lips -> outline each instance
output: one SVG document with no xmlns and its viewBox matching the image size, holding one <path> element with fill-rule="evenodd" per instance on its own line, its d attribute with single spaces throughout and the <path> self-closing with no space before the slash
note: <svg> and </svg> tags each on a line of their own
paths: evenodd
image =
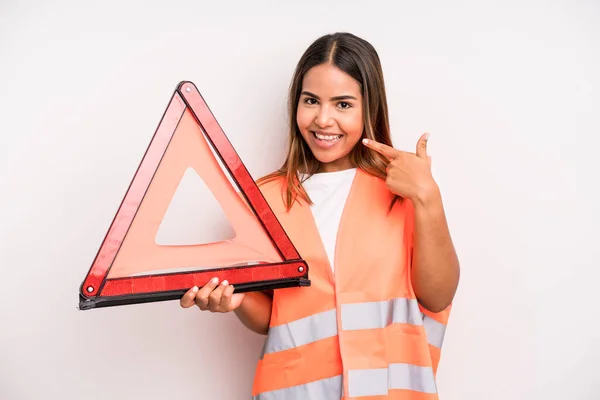
<svg viewBox="0 0 600 400">
<path fill-rule="evenodd" d="M 343 134 L 332 133 L 328 132 L 324 132 L 310 131 L 312 135 L 313 140 L 312 141 L 315 149 L 319 149 L 323 151 L 327 151 L 335 147 L 340 143 L 342 143 Z"/>
<path fill-rule="evenodd" d="M 327 133 L 315 132 L 313 131 L 312 133 L 314 137 L 320 141 L 330 142 L 331 143 L 336 142 L 344 135 L 338 134 Z"/>
</svg>

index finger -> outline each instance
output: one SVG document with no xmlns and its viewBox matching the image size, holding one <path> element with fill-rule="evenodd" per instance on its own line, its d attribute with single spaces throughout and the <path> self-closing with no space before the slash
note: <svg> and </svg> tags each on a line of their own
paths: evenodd
<svg viewBox="0 0 600 400">
<path fill-rule="evenodd" d="M 371 140 L 367 139 L 363 139 L 363 143 L 365 146 L 370 148 L 390 159 L 394 159 L 401 152 L 394 148 L 384 144 Z"/>
</svg>

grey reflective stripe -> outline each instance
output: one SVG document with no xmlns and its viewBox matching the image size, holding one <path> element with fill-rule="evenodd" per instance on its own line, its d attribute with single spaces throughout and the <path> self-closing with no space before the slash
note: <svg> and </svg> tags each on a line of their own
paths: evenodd
<svg viewBox="0 0 600 400">
<path fill-rule="evenodd" d="M 384 328 L 394 323 L 400 323 L 416 325 L 423 325 L 428 339 L 428 343 L 435 347 L 440 348 L 442 347 L 446 326 L 442 324 L 422 313 L 416 299 L 398 298 L 392 300 L 375 302 L 343 304 L 341 307 L 342 321 L 342 329 L 346 331 L 355 330 Z"/>
<path fill-rule="evenodd" d="M 308 399 L 331 400 L 340 400 L 342 397 L 342 375 L 320 380 L 304 384 L 282 389 L 261 393 L 251 398 L 254 400 L 304 400 Z"/>
<path fill-rule="evenodd" d="M 349 397 L 372 396 L 384 395 L 388 394 L 388 368 L 383 368 L 379 369 L 348 370 L 348 391 Z"/>
<path fill-rule="evenodd" d="M 417 325 L 422 325 L 423 321 L 421 312 L 419 308 L 417 299 L 396 298 L 391 300 L 374 302 L 342 304 L 341 309 L 342 330 L 349 330 L 370 329 L 383 328 L 393 323 L 403 323 Z"/>
<path fill-rule="evenodd" d="M 446 326 L 443 324 L 425 315 L 423 318 L 423 323 L 428 341 L 429 344 L 440 349 L 442 346 L 445 334 Z"/>
<path fill-rule="evenodd" d="M 410 364 L 401 364 L 390 364 L 388 368 L 353 370 L 348 371 L 348 391 L 349 397 L 372 396 L 387 395 L 389 390 L 397 389 L 401 389 L 433 394 L 437 392 L 434 374 L 432 367 L 423 367 Z"/>
<path fill-rule="evenodd" d="M 335 308 L 328 311 L 309 316 L 286 324 L 270 327 L 266 341 L 263 354 L 266 354 L 285 350 L 304 345 L 337 335 L 337 314 Z"/>
<path fill-rule="evenodd" d="M 405 364 L 397 363 L 389 365 L 389 385 L 390 389 L 403 389 L 416 391 L 426 393 L 437 393 L 437 389 L 433 369 L 429 367 L 418 366 L 410 364 Z"/>
</svg>

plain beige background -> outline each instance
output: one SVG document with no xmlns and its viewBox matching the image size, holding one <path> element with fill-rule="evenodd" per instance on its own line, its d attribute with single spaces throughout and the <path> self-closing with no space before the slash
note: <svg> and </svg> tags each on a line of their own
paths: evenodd
<svg viewBox="0 0 600 400">
<path fill-rule="evenodd" d="M 380 53 L 385 70 L 394 139 L 397 147 L 411 151 L 420 133 L 431 131 L 430 147 L 463 271 L 439 371 L 439 389 L 443 400 L 596 399 L 600 386 L 597 369 L 600 329 L 597 319 L 599 211 L 597 146 L 600 129 L 600 4 L 595 1 L 412 2 L 316 1 L 293 2 L 243 1 L 6 1 L 0 1 L 0 269 L 0 398 L 8 400 L 53 399 L 248 399 L 262 338 L 245 330 L 233 315 L 213 315 L 180 309 L 177 302 L 78 312 L 76 294 L 175 86 L 181 80 L 195 81 L 255 179 L 277 167 L 283 158 L 286 130 L 285 95 L 295 64 L 306 47 L 321 34 L 341 30 L 351 31 L 371 41 Z M 180 200 L 193 224 L 170 224 L 164 240 L 196 233 L 199 215 L 192 201 Z"/>
</svg>

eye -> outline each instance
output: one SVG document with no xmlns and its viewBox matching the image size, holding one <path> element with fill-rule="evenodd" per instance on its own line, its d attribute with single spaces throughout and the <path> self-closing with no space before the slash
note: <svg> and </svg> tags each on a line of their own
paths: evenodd
<svg viewBox="0 0 600 400">
<path fill-rule="evenodd" d="M 352 107 L 352 104 L 351 104 L 347 102 L 341 102 L 337 104 L 339 105 L 338 106 L 343 109 L 348 109 Z"/>
<path fill-rule="evenodd" d="M 310 105 L 314 105 L 318 103 L 319 102 L 315 99 L 310 97 L 306 97 L 303 102 L 306 104 Z"/>
</svg>

